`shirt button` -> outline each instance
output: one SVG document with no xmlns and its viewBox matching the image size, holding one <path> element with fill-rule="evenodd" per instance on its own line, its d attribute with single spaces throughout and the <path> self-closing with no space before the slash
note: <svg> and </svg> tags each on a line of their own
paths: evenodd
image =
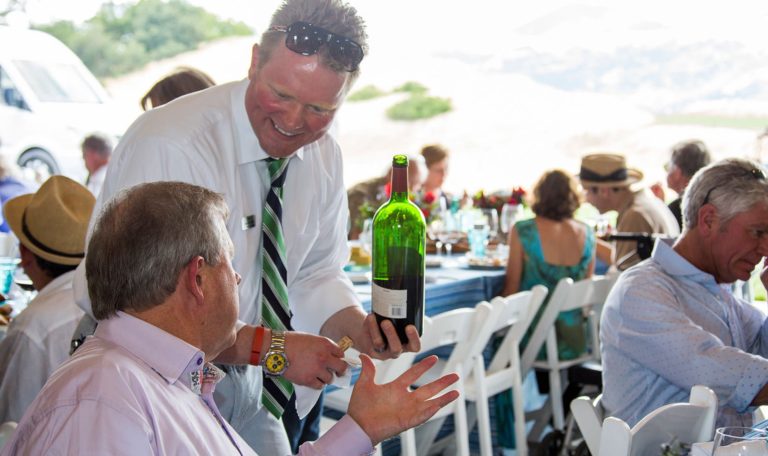
<svg viewBox="0 0 768 456">
<path fill-rule="evenodd" d="M 198 366 L 202 364 L 203 361 L 202 358 L 198 358 L 197 360 L 197 364 Z"/>
</svg>

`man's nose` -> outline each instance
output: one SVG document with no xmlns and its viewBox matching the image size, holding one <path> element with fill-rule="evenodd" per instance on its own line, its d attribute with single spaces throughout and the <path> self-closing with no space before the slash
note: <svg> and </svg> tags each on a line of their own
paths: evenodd
<svg viewBox="0 0 768 456">
<path fill-rule="evenodd" d="M 282 119 L 284 124 L 284 128 L 288 129 L 292 133 L 302 127 L 303 121 L 302 117 L 303 109 L 301 105 L 297 103 L 290 103 L 286 108 L 283 115 Z"/>
</svg>

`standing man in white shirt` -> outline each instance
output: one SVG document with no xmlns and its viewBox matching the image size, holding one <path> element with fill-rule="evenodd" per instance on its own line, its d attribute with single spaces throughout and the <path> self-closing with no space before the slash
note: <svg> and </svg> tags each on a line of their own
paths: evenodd
<svg viewBox="0 0 768 456">
<path fill-rule="evenodd" d="M 91 134 L 84 139 L 81 146 L 84 162 L 89 174 L 85 185 L 94 196 L 98 196 L 105 179 L 109 161 L 112 153 L 112 145 L 110 140 L 105 136 L 97 134 Z"/>
<path fill-rule="evenodd" d="M 51 374 L 68 356 L 68 341 L 83 313 L 75 303 L 72 288 L 74 270 L 84 257 L 86 231 L 95 200 L 87 189 L 71 179 L 57 175 L 48 179 L 35 194 L 25 194 L 7 201 L 3 208 L 4 217 L 19 240 L 21 265 L 38 293 L 25 309 L 11 321 L 7 334 L 0 344 L 0 422 L 19 420 Z"/>
<path fill-rule="evenodd" d="M 348 213 L 340 147 L 326 131 L 357 76 L 367 46 L 364 25 L 356 10 L 338 0 L 289 0 L 277 10 L 259 45 L 253 47 L 248 80 L 222 85 L 181 98 L 141 116 L 122 137 L 97 204 L 96 215 L 107 200 L 126 187 L 149 181 L 181 181 L 204 186 L 223 195 L 232 212 L 226 226 L 235 245 L 234 268 L 241 274 L 239 318 L 249 326 L 240 326 L 231 364 L 249 357 L 260 335 L 252 325 L 262 325 L 263 291 L 267 277 L 262 274 L 265 255 L 262 241 L 263 215 L 266 197 L 274 192 L 269 160 L 288 159 L 282 187 L 282 227 L 284 271 L 290 324 L 283 340 L 279 331 L 271 332 L 284 368 L 271 372 L 295 384 L 318 389 L 331 381 L 333 372 L 342 373 L 345 368 L 336 341 L 349 335 L 358 351 L 383 359 L 396 356 L 404 350 L 418 351 L 420 344 L 416 327 L 408 327 L 409 343 L 402 346 L 390 321 L 379 326 L 360 306 L 351 284 L 342 269 L 349 256 L 346 238 Z M 265 454 L 290 454 L 286 433 L 276 416 L 260 406 L 262 367 L 230 368 L 215 397 L 223 415 L 256 451 Z M 80 301 L 87 302 L 84 273 L 75 287 Z"/>
</svg>

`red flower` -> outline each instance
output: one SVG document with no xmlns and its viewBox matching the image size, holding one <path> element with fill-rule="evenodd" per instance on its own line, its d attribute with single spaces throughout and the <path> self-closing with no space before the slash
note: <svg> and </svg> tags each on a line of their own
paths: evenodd
<svg viewBox="0 0 768 456">
<path fill-rule="evenodd" d="M 426 192 L 424 196 L 423 201 L 425 204 L 432 204 L 436 199 L 434 192 L 428 191 L 430 192 Z"/>
</svg>

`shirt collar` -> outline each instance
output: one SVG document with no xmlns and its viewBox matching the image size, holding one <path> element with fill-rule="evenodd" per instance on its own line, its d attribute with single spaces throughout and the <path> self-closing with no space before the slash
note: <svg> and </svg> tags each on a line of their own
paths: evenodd
<svg viewBox="0 0 768 456">
<path fill-rule="evenodd" d="M 71 289 L 72 287 L 72 283 L 75 273 L 74 269 L 73 271 L 69 271 L 53 279 L 40 290 L 37 295 L 39 297 L 45 296 L 56 292 L 60 290 Z M 30 304 L 34 303 L 34 299 Z"/>
<path fill-rule="evenodd" d="M 144 362 L 171 384 L 181 379 L 182 383 L 192 389 L 191 378 L 190 374 L 203 368 L 205 356 L 203 352 L 197 348 L 161 329 L 140 319 L 123 312 L 118 311 L 117 315 L 106 320 L 100 321 L 95 332 L 95 336 L 120 346 Z"/>
<path fill-rule="evenodd" d="M 714 277 L 710 274 L 700 270 L 679 254 L 672 248 L 673 239 L 658 239 L 655 244 L 651 257 L 655 262 L 659 264 L 664 271 L 671 276 L 686 278 L 700 284 L 713 294 L 718 294 L 721 290 L 721 286 L 716 282 Z"/>
<path fill-rule="evenodd" d="M 237 85 L 231 93 L 231 104 L 232 116 L 236 133 L 239 149 L 237 152 L 239 165 L 266 159 L 270 157 L 261 147 L 257 137 L 251 125 L 245 106 L 245 98 L 247 89 L 250 81 L 246 79 L 237 84 Z M 290 157 L 296 157 L 303 159 L 304 151 L 303 146 Z"/>
</svg>

